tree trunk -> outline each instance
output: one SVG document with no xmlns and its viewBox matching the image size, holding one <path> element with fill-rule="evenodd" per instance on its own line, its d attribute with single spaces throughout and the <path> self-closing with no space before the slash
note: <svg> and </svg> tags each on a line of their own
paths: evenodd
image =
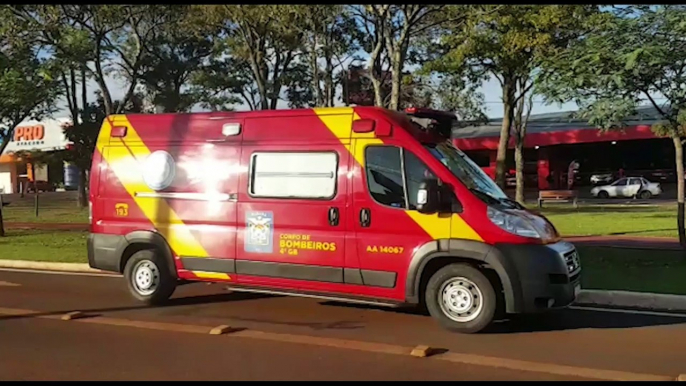
<svg viewBox="0 0 686 386">
<path fill-rule="evenodd" d="M 79 168 L 78 194 L 77 204 L 79 208 L 84 208 L 88 206 L 88 197 L 86 191 L 86 187 L 88 182 L 86 176 L 86 170 L 83 168 Z"/>
<path fill-rule="evenodd" d="M 506 180 L 505 177 L 505 171 L 507 150 L 509 141 L 511 125 L 513 114 L 513 104 L 514 82 L 510 79 L 505 79 L 502 91 L 503 93 L 503 117 L 496 159 L 496 173 L 495 173 L 497 185 L 504 189 Z"/>
<path fill-rule="evenodd" d="M 253 74 L 255 78 L 256 84 L 260 98 L 260 110 L 269 110 L 269 101 L 268 94 L 266 86 L 267 80 L 267 76 L 258 65 L 256 62 L 251 64 L 251 68 L 253 69 Z"/>
<path fill-rule="evenodd" d="M 370 78 L 372 83 L 375 96 L 375 106 L 381 107 L 385 107 L 384 106 L 382 91 L 381 82 L 376 76 L 372 74 Z"/>
<path fill-rule="evenodd" d="M 83 116 L 82 117 L 82 123 L 86 123 L 85 111 L 88 104 L 87 91 L 87 80 L 86 67 L 84 64 L 81 70 L 81 91 L 82 107 L 81 107 L 84 112 Z M 78 122 L 73 122 L 74 125 L 78 124 Z"/>
<path fill-rule="evenodd" d="M 517 137 L 515 152 L 515 158 L 516 180 L 516 187 L 515 200 L 520 204 L 524 205 L 525 200 L 524 195 L 524 169 L 523 148 L 524 142 L 523 137 L 520 133 Z"/>
<path fill-rule="evenodd" d="M 526 96 L 527 90 L 527 78 L 519 78 L 519 99 L 516 104 L 515 123 L 515 159 L 516 183 L 515 200 L 522 205 L 526 204 L 524 193 L 525 189 L 524 168 L 524 163 L 523 150 L 527 126 L 533 105 L 533 92 L 530 93 L 528 99 L 528 105 Z"/>
<path fill-rule="evenodd" d="M 3 218 L 3 206 L 2 193 L 0 193 L 0 237 L 4 237 L 5 235 L 4 225 Z"/>
<path fill-rule="evenodd" d="M 72 104 L 73 105 L 72 116 L 75 125 L 78 117 L 79 108 L 78 104 L 77 85 L 77 78 L 75 69 L 72 67 L 70 67 L 70 76 L 71 84 L 70 84 Z"/>
<path fill-rule="evenodd" d="M 675 156 L 677 180 L 677 198 L 678 206 L 677 221 L 679 240 L 682 247 L 686 249 L 686 234 L 684 220 L 684 190 L 685 186 L 684 179 L 683 152 L 683 146 L 680 136 L 676 135 L 672 137 L 675 149 Z"/>
<path fill-rule="evenodd" d="M 334 107 L 335 91 L 335 87 L 333 77 L 333 64 L 331 54 L 327 54 L 325 70 L 326 70 L 325 77 L 325 107 Z"/>
<path fill-rule="evenodd" d="M 391 99 L 389 105 L 389 109 L 394 110 L 398 110 L 400 106 L 400 99 L 402 83 L 402 56 L 400 52 L 396 51 L 392 57 L 391 86 Z"/>
<path fill-rule="evenodd" d="M 106 116 L 111 116 L 114 112 L 114 107 L 112 98 L 109 90 L 104 78 L 104 72 L 102 67 L 101 58 L 101 52 L 100 45 L 101 39 L 96 40 L 96 56 L 94 62 L 95 67 L 96 71 L 96 81 L 100 88 L 104 102 Z"/>
<path fill-rule="evenodd" d="M 314 34 L 313 39 L 311 50 L 311 54 L 310 63 L 312 74 L 312 81 L 313 95 L 316 107 L 322 107 L 324 106 L 322 94 L 320 84 L 320 79 L 318 63 L 317 61 L 318 57 L 316 48 L 317 46 L 317 36 L 318 35 Z"/>
</svg>

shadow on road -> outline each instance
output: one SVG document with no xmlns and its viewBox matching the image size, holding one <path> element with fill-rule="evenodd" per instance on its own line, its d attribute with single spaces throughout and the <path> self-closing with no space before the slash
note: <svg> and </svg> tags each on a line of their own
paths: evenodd
<svg viewBox="0 0 686 386">
<path fill-rule="evenodd" d="M 181 306 L 186 306 L 231 302 L 276 297 L 271 295 L 248 293 L 223 293 L 217 294 L 171 298 L 167 304 L 156 306 L 151 306 L 141 305 L 121 307 L 113 307 L 89 309 L 77 309 L 90 316 L 100 316 L 100 314 L 109 312 L 128 311 L 147 309 L 163 309 Z M 0 316 L 0 321 L 5 320 L 29 318 L 48 316 L 62 315 L 76 310 L 70 308 L 69 310 L 49 311 L 17 315 L 6 315 Z"/>
<path fill-rule="evenodd" d="M 577 309 L 568 309 L 544 314 L 515 316 L 498 321 L 482 333 L 487 334 L 515 334 L 582 329 L 619 329 L 686 324 L 686 315 L 682 317 L 658 316 Z M 109 313 L 150 309 L 168 309 L 181 306 L 207 305 L 217 303 L 228 303 L 281 297 L 272 295 L 237 292 L 173 298 L 167 304 L 159 306 L 136 305 L 132 306 L 83 309 L 75 309 L 93 317 Z M 352 321 L 349 319 L 359 319 L 353 315 L 343 316 L 339 321 L 316 322 L 309 318 L 300 317 L 291 321 L 276 320 L 274 315 L 265 313 L 264 318 L 246 317 L 232 315 L 225 318 L 237 321 L 252 322 L 310 328 L 314 330 L 359 330 L 367 328 L 367 322 Z M 403 323 L 403 317 L 424 317 L 427 323 L 427 328 L 440 328 L 421 307 L 406 307 L 392 308 L 377 306 L 346 303 L 334 301 L 321 301 L 317 303 L 322 307 L 312 312 L 327 313 L 327 307 L 339 307 L 361 312 L 368 310 L 379 310 L 384 312 L 397 314 L 399 323 Z M 26 314 L 0 316 L 0 321 L 62 315 L 76 310 L 74 309 L 63 309 L 65 310 L 38 312 Z"/>
<path fill-rule="evenodd" d="M 493 334 L 500 334 L 523 333 L 554 331 L 582 329 L 616 329 L 650 327 L 671 325 L 686 324 L 686 314 L 682 317 L 676 316 L 662 316 L 588 310 L 576 309 L 568 309 L 550 313 L 537 315 L 518 315 L 503 323 L 495 323 L 486 333 Z"/>
<path fill-rule="evenodd" d="M 482 333 L 489 334 L 502 334 L 525 333 L 585 329 L 614 329 L 648 327 L 686 324 L 686 314 L 682 317 L 676 316 L 659 316 L 576 309 L 566 309 L 548 313 L 525 315 L 510 315 L 497 321 Z M 379 306 L 363 305 L 329 301 L 320 303 L 321 305 L 348 308 L 381 310 L 387 312 L 411 315 L 426 316 L 428 321 L 430 317 L 427 312 L 420 308 L 387 308 Z"/>
</svg>

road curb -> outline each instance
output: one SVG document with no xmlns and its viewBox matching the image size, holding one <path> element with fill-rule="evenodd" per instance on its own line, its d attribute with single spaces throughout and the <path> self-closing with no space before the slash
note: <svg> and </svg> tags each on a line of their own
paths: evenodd
<svg viewBox="0 0 686 386">
<path fill-rule="evenodd" d="M 680 295 L 676 295 L 622 291 L 582 290 L 573 305 L 584 306 L 610 307 L 621 308 L 631 308 L 655 311 L 678 312 L 686 312 L 686 296 Z"/>
<path fill-rule="evenodd" d="M 91 268 L 87 263 L 62 263 L 46 262 L 34 261 L 12 260 L 6 260 L 0 259 L 0 268 L 26 269 L 56 271 L 73 272 L 86 273 L 93 273 L 106 274 L 107 272 Z"/>
</svg>

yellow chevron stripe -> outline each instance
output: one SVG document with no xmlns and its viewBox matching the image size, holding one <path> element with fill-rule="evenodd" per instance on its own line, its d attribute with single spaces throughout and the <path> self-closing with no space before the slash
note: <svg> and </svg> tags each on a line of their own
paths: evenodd
<svg viewBox="0 0 686 386">
<path fill-rule="evenodd" d="M 383 141 L 377 138 L 374 133 L 353 133 L 352 128 L 352 121 L 362 119 L 350 107 L 334 108 L 314 108 L 315 112 L 330 131 L 337 137 L 362 168 L 365 166 L 364 148 L 369 145 L 382 145 Z M 446 218 L 438 214 L 428 215 L 406 209 L 405 213 L 427 233 L 433 240 L 453 238 L 483 241 L 476 231 L 472 228 L 457 214 L 453 214 L 449 220 L 448 226 L 446 226 Z M 352 139 L 356 140 L 348 143 Z"/>
<path fill-rule="evenodd" d="M 192 234 L 190 230 L 171 207 L 165 199 L 158 198 L 136 197 L 136 193 L 151 193 L 155 192 L 146 185 L 140 172 L 140 163 L 150 154 L 150 150 L 143 142 L 126 117 L 121 115 L 114 117 L 114 125 L 127 126 L 127 136 L 122 139 L 110 139 L 111 125 L 106 119 L 103 125 L 97 143 L 98 148 L 112 171 L 144 214 L 157 230 L 167 241 L 177 256 L 192 257 L 207 257 L 208 253 Z M 122 140 L 122 146 L 110 146 L 104 151 L 105 146 L 112 142 Z"/>
<path fill-rule="evenodd" d="M 230 280 L 231 280 L 231 278 L 228 274 L 222 273 L 211 272 L 199 271 L 191 271 L 193 274 L 199 278 L 211 279 Z"/>
<path fill-rule="evenodd" d="M 354 144 L 351 140 L 355 139 L 359 141 L 363 139 L 365 144 L 373 145 L 375 144 L 380 145 L 384 142 L 375 137 L 374 133 L 356 133 L 352 132 L 352 121 L 362 119 L 354 112 L 353 108 L 347 107 L 339 108 L 317 108 L 313 109 L 320 119 L 325 125 L 342 143 L 342 144 L 357 161 L 360 165 L 364 165 L 364 146 L 358 146 L 357 149 L 353 148 Z"/>
</svg>

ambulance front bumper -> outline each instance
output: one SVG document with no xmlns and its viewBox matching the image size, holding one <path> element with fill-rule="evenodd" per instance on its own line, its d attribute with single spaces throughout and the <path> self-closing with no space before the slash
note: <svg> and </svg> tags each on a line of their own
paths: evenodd
<svg viewBox="0 0 686 386">
<path fill-rule="evenodd" d="M 573 303 L 580 291 L 581 268 L 577 249 L 570 243 L 564 241 L 548 245 L 520 245 L 506 244 L 496 245 L 500 260 L 506 263 L 508 273 L 513 291 L 514 304 L 508 305 L 508 311 L 515 313 L 534 313 L 552 309 L 563 308 Z"/>
</svg>

